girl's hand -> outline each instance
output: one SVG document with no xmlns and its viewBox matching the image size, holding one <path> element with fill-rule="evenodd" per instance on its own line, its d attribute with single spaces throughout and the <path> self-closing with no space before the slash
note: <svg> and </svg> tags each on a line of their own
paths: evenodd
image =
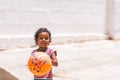
<svg viewBox="0 0 120 80">
<path fill-rule="evenodd" d="M 56 53 L 54 51 L 51 56 L 52 64 L 52 65 L 57 67 L 58 65 L 57 56 L 56 58 Z"/>
</svg>

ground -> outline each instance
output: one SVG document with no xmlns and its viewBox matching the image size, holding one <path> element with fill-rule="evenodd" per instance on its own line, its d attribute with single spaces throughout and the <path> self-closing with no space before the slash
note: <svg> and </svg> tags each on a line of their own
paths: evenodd
<svg viewBox="0 0 120 80">
<path fill-rule="evenodd" d="M 57 50 L 57 57 L 59 62 L 59 66 L 57 67 L 53 67 L 53 70 L 54 80 L 120 80 L 120 75 L 119 77 L 120 71 L 120 57 L 119 59 L 120 53 L 120 41 L 118 40 L 114 41 L 116 40 L 109 41 L 111 40 L 99 40 L 97 41 L 89 41 L 78 43 L 63 44 L 57 45 L 52 45 L 48 47 L 50 47 Z M 28 58 L 29 57 L 32 50 L 36 48 L 37 47 L 34 47 L 32 48 L 18 49 L 1 51 L 0 54 L 0 59 L 1 67 L 2 67 L 18 78 L 20 80 L 33 80 L 33 77 L 29 70 L 28 70 L 26 66 Z"/>
</svg>

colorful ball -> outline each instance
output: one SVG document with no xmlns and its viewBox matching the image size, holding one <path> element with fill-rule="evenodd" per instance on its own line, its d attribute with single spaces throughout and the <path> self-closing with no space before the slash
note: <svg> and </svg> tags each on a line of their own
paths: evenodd
<svg viewBox="0 0 120 80">
<path fill-rule="evenodd" d="M 28 61 L 28 68 L 33 74 L 38 76 L 42 76 L 48 73 L 51 69 L 52 63 L 50 58 L 49 55 L 45 54 L 47 53 L 39 52 L 35 52 L 34 55 L 31 55 Z"/>
</svg>

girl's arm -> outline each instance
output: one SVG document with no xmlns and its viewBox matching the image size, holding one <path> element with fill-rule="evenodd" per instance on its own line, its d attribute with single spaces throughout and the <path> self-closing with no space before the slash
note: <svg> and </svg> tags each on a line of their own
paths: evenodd
<svg viewBox="0 0 120 80">
<path fill-rule="evenodd" d="M 52 64 L 52 65 L 57 67 L 58 65 L 58 61 L 56 55 L 57 57 L 56 52 L 54 52 L 51 54 Z"/>
</svg>

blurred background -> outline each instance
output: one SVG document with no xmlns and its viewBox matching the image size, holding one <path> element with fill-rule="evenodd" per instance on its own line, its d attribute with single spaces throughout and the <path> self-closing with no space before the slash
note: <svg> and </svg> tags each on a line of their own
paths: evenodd
<svg viewBox="0 0 120 80">
<path fill-rule="evenodd" d="M 59 65 L 58 68 L 53 68 L 53 75 L 55 80 L 120 80 L 120 57 L 119 59 L 120 53 L 120 35 L 119 37 L 120 31 L 120 0 L 0 0 L 0 80 L 14 80 L 9 77 L 16 78 L 20 80 L 33 80 L 33 76 L 28 70 L 26 64 L 32 50 L 36 48 L 34 41 L 34 33 L 41 27 L 45 27 L 52 32 L 52 44 L 56 44 L 48 46 L 58 51 L 57 57 L 59 61 Z M 8 72 L 15 76 L 15 77 L 11 76 Z M 3 79 L 2 77 L 7 78 L 9 79 Z M 2 69 L 3 67 L 7 72 Z"/>
<path fill-rule="evenodd" d="M 119 39 L 119 36 L 118 36 L 120 28 L 120 22 L 119 24 L 120 18 L 120 1 L 118 0 L 0 0 L 0 48 L 2 49 L 9 48 L 22 47 L 26 47 L 33 46 L 34 44 L 34 34 L 37 29 L 41 27 L 46 27 L 51 31 L 53 39 L 52 43 L 55 44 L 59 43 L 76 42 L 87 40 L 105 39 L 110 37 L 111 38 L 115 38 Z"/>
</svg>

